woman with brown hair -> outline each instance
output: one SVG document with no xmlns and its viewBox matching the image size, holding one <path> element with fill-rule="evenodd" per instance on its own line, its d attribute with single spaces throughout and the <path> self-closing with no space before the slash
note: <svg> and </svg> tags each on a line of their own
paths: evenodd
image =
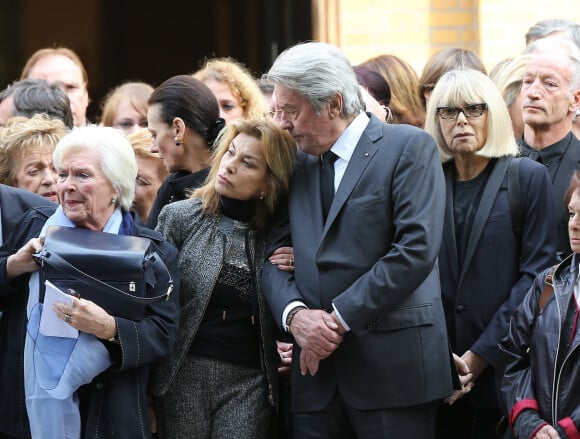
<svg viewBox="0 0 580 439">
<path fill-rule="evenodd" d="M 158 228 L 166 239 L 178 248 L 181 279 L 181 304 L 180 327 L 174 354 L 155 368 L 151 390 L 155 396 L 159 438 L 187 437 L 223 439 L 236 437 L 242 439 L 269 438 L 274 408 L 277 404 L 277 365 L 279 361 L 276 351 L 274 322 L 261 291 L 261 274 L 265 259 L 265 235 L 272 223 L 277 204 L 288 190 L 297 148 L 292 137 L 272 122 L 263 117 L 232 121 L 219 139 L 212 167 L 205 185 L 194 192 L 191 199 L 168 205 L 160 215 Z"/>
<path fill-rule="evenodd" d="M 448 48 L 435 53 L 427 62 L 423 69 L 420 79 L 420 91 L 423 104 L 426 108 L 428 100 L 433 89 L 440 78 L 448 71 L 455 70 L 471 69 L 487 74 L 484 64 L 478 55 L 474 52 L 468 49 L 456 48 Z"/>
<path fill-rule="evenodd" d="M 392 112 L 392 122 L 398 124 L 409 124 L 423 128 L 425 117 L 425 110 L 422 104 L 419 94 L 419 80 L 417 75 L 413 68 L 406 62 L 394 55 L 384 54 L 365 61 L 361 65 L 379 73 L 383 76 L 390 88 L 391 92 L 391 97 L 389 107 Z"/>
</svg>

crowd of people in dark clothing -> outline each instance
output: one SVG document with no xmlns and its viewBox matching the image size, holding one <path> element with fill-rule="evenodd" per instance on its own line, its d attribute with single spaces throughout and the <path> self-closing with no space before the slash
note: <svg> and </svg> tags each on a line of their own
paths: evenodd
<svg viewBox="0 0 580 439">
<path fill-rule="evenodd" d="M 339 47 L 321 42 L 300 43 L 282 52 L 260 78 L 234 58 L 209 58 L 197 72 L 181 72 L 155 87 L 143 82 L 123 82 L 104 98 L 99 121 L 87 121 L 88 75 L 79 56 L 68 47 L 43 48 L 31 55 L 19 79 L 0 92 L 0 439 L 59 438 L 245 438 L 580 439 L 580 277 L 580 24 L 556 19 L 538 21 L 525 36 L 525 50 L 487 69 L 476 52 L 452 46 L 431 56 L 419 76 L 405 60 L 387 53 L 353 66 Z M 96 299 L 90 283 L 66 285 L 55 304 L 48 270 L 37 259 L 54 229 L 63 227 L 135 238 L 147 242 L 145 258 L 158 258 L 135 293 L 145 302 L 137 318 Z"/>
</svg>

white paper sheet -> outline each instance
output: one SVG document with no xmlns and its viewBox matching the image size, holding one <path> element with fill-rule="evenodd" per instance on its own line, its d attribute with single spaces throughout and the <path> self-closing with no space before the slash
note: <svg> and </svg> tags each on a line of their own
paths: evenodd
<svg viewBox="0 0 580 439">
<path fill-rule="evenodd" d="M 57 287 L 49 281 L 45 281 L 46 288 L 43 308 L 39 328 L 40 333 L 46 336 L 50 336 L 72 338 L 78 338 L 79 332 L 78 330 L 67 323 L 59 317 L 52 307 L 55 302 L 61 302 L 70 305 L 73 303 L 73 297 L 63 292 Z"/>
</svg>

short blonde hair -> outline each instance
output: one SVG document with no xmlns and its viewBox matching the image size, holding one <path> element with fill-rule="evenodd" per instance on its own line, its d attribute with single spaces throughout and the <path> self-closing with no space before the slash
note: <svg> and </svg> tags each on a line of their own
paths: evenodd
<svg viewBox="0 0 580 439">
<path fill-rule="evenodd" d="M 29 119 L 24 117 L 15 117 L 8 119 L 6 126 L 0 130 L 0 183 L 14 186 L 16 182 L 16 173 L 18 160 L 27 155 L 33 152 L 40 151 L 47 147 L 54 149 L 55 145 L 67 134 L 67 128 L 61 120 L 57 119 L 52 119 L 44 114 L 38 114 Z"/>
<path fill-rule="evenodd" d="M 263 151 L 268 170 L 267 175 L 267 182 L 268 188 L 257 208 L 255 223 L 256 227 L 265 231 L 270 225 L 277 203 L 288 190 L 293 169 L 297 148 L 295 141 L 286 130 L 282 130 L 276 124 L 262 116 L 257 118 L 235 120 L 229 123 L 217 139 L 217 146 L 214 153 L 213 162 L 205 185 L 194 192 L 191 198 L 203 198 L 203 211 L 208 214 L 218 213 L 220 196 L 215 189 L 215 183 L 219 169 L 221 160 L 229 148 L 233 139 L 241 133 L 254 137 L 259 140 Z"/>
<path fill-rule="evenodd" d="M 448 106 L 463 106 L 468 104 L 487 103 L 487 139 L 485 145 L 474 154 L 490 158 L 508 156 L 515 156 L 519 153 L 515 140 L 508 109 L 499 91 L 493 82 L 484 74 L 478 71 L 467 69 L 465 70 L 453 70 L 445 74 L 440 78 L 431 95 L 427 108 L 425 130 L 434 137 L 437 143 L 442 162 L 450 161 L 454 156 L 453 152 L 449 150 L 441 130 L 439 118 L 437 114 L 437 107 Z"/>
<path fill-rule="evenodd" d="M 203 82 L 210 80 L 226 83 L 229 87 L 233 95 L 240 103 L 243 109 L 244 116 L 245 118 L 261 116 L 266 110 L 266 105 L 264 97 L 257 84 L 255 79 L 247 69 L 239 62 L 231 58 L 214 58 L 206 61 L 203 67 L 191 76 Z"/>
<path fill-rule="evenodd" d="M 142 117 L 147 118 L 148 101 L 154 89 L 151 85 L 141 82 L 127 82 L 113 89 L 106 97 L 103 104 L 101 119 L 100 124 L 104 126 L 113 126 L 117 117 L 117 111 L 120 101 L 127 100 L 131 105 Z"/>
</svg>

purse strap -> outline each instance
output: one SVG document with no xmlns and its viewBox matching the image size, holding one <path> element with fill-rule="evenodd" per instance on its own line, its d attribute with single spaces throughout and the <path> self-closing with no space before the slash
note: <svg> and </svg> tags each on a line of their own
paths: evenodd
<svg viewBox="0 0 580 439">
<path fill-rule="evenodd" d="M 120 295 L 133 302 L 145 304 L 155 303 L 164 300 L 169 300 L 171 294 L 174 288 L 173 280 L 169 271 L 157 253 L 153 252 L 145 257 L 145 260 L 152 263 L 153 265 L 162 266 L 167 277 L 168 288 L 164 294 L 154 297 L 140 297 L 125 292 L 86 273 L 71 264 L 59 255 L 44 248 L 40 252 L 33 254 L 35 258 L 41 261 L 41 265 L 45 263 L 54 268 L 75 278 L 100 291 L 110 295 Z"/>
</svg>

